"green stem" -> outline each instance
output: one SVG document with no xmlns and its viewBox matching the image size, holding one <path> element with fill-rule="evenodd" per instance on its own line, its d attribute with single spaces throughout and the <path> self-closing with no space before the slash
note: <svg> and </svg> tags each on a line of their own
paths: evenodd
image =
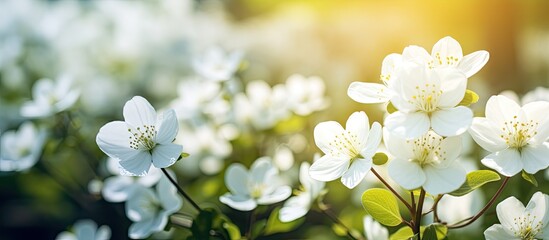
<svg viewBox="0 0 549 240">
<path fill-rule="evenodd" d="M 410 212 L 411 213 L 415 212 L 414 211 L 411 205 L 399 194 L 380 176 L 374 168 L 371 168 L 372 173 L 389 189 L 402 203 L 407 207 Z"/>
<path fill-rule="evenodd" d="M 255 209 L 250 212 L 249 221 L 248 229 L 246 233 L 246 239 L 248 239 L 252 240 L 253 238 L 252 234 L 253 224 L 255 220 Z"/>
<path fill-rule="evenodd" d="M 194 208 L 198 211 L 200 212 L 202 211 L 201 209 L 191 198 L 177 183 L 168 173 L 165 169 L 166 168 L 161 168 L 161 169 L 164 174 L 169 180 L 177 189 L 180 194 L 189 201 Z"/>
</svg>

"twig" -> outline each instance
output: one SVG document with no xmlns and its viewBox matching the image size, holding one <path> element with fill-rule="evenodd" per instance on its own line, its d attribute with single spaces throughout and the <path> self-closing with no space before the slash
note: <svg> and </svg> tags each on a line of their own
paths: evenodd
<svg viewBox="0 0 549 240">
<path fill-rule="evenodd" d="M 373 167 L 371 170 L 382 183 L 406 206 L 410 212 L 411 213 L 415 212 L 414 211 L 412 207 L 407 201 L 403 199 L 403 197 L 394 190 L 375 170 Z"/>
<path fill-rule="evenodd" d="M 357 240 L 359 240 L 353 236 L 350 229 L 346 225 L 342 223 L 340 219 L 331 212 L 328 206 L 321 202 L 319 202 L 318 206 L 322 213 L 326 215 L 330 220 L 339 225 L 343 227 L 346 231 L 347 235 L 350 239 Z"/>
<path fill-rule="evenodd" d="M 426 193 L 424 189 L 422 187 L 418 201 L 417 208 L 415 216 L 413 232 L 414 232 L 414 236 L 416 234 L 418 235 L 418 239 L 421 239 L 421 235 L 420 230 L 422 214 L 422 210 L 425 198 Z"/>
<path fill-rule="evenodd" d="M 188 200 L 195 209 L 200 212 L 202 211 L 201 209 L 190 197 L 177 183 L 168 173 L 165 169 L 166 168 L 161 168 L 162 171 L 165 175 L 176 188 L 181 195 Z"/>
</svg>

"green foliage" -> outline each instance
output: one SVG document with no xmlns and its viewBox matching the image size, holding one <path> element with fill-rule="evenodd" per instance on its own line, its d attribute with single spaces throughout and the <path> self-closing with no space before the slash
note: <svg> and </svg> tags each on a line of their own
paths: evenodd
<svg viewBox="0 0 549 240">
<path fill-rule="evenodd" d="M 193 221 L 191 228 L 192 236 L 190 239 L 216 239 L 212 235 L 213 232 L 217 236 L 223 237 L 223 239 L 241 239 L 240 231 L 238 227 L 229 220 L 226 216 L 219 212 L 215 209 L 211 208 L 206 208 L 201 211 L 196 217 Z"/>
<path fill-rule="evenodd" d="M 523 170 L 521 175 L 523 179 L 524 179 L 529 182 L 536 187 L 538 187 L 538 183 L 534 175 L 528 173 Z"/>
<path fill-rule="evenodd" d="M 373 163 L 376 165 L 381 165 L 385 164 L 388 160 L 388 156 L 385 153 L 381 152 L 377 152 L 373 157 Z"/>
<path fill-rule="evenodd" d="M 482 186 L 487 183 L 497 181 L 502 178 L 495 172 L 490 170 L 476 170 L 468 173 L 465 182 L 460 188 L 448 194 L 455 196 L 462 196 Z"/>
<path fill-rule="evenodd" d="M 391 235 L 389 239 L 392 240 L 407 240 L 412 237 L 414 236 L 413 231 L 410 227 L 406 226 L 404 226 Z"/>
<path fill-rule="evenodd" d="M 463 106 L 469 106 L 474 103 L 478 102 L 479 98 L 478 93 L 477 95 L 474 91 L 467 89 L 463 99 L 462 100 L 458 105 Z"/>
<path fill-rule="evenodd" d="M 397 226 L 402 222 L 402 218 L 400 214 L 398 204 L 396 199 L 393 194 L 389 191 L 385 189 L 376 188 L 372 188 L 364 192 L 362 196 L 362 204 L 368 213 L 377 221 L 387 226 Z"/>
<path fill-rule="evenodd" d="M 265 229 L 265 235 L 269 235 L 277 233 L 286 232 L 292 231 L 293 230 L 300 226 L 304 222 L 305 218 L 300 218 L 290 222 L 284 223 L 279 220 L 279 212 L 281 208 L 282 207 L 277 207 L 270 215 L 267 221 L 267 223 Z"/>
<path fill-rule="evenodd" d="M 227 232 L 231 240 L 234 240 L 241 239 L 241 236 L 239 228 L 234 224 L 229 222 L 225 222 L 222 224 L 223 230 L 224 228 Z"/>
<path fill-rule="evenodd" d="M 422 239 L 429 240 L 441 240 L 445 238 L 447 234 L 448 230 L 448 229 L 445 225 L 439 224 L 432 224 L 419 231 L 424 233 L 422 235 Z"/>
</svg>

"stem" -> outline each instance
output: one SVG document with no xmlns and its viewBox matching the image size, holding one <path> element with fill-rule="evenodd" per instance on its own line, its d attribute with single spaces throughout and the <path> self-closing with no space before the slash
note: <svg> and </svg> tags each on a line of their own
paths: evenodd
<svg viewBox="0 0 549 240">
<path fill-rule="evenodd" d="M 421 239 L 420 227 L 421 225 L 422 211 L 426 193 L 424 189 L 422 187 L 420 194 L 417 206 L 414 223 L 413 233 L 418 235 L 418 239 Z"/>
<path fill-rule="evenodd" d="M 328 206 L 321 202 L 319 202 L 319 208 L 323 214 L 325 214 L 330 220 L 339 225 L 343 227 L 346 231 L 347 235 L 350 239 L 357 240 L 359 240 L 353 236 L 350 229 L 346 225 L 342 223 L 340 219 L 331 212 Z"/>
<path fill-rule="evenodd" d="M 371 168 L 371 170 L 374 174 L 398 199 L 407 207 L 411 214 L 412 213 L 414 212 L 413 208 L 414 209 L 407 201 L 403 199 L 403 197 L 394 190 L 375 170 L 374 168 Z"/>
<path fill-rule="evenodd" d="M 440 220 L 438 216 L 438 213 L 437 208 L 438 204 L 440 201 L 443 195 L 441 194 L 439 194 L 435 200 L 433 204 L 433 206 L 431 210 L 432 212 L 433 210 L 433 221 L 436 222 L 440 222 Z"/>
<path fill-rule="evenodd" d="M 502 184 L 497 191 L 484 208 L 480 210 L 477 214 L 470 218 L 467 222 L 460 224 L 449 225 L 448 228 L 451 229 L 461 228 L 469 225 L 474 222 L 488 210 L 493 204 L 497 198 L 502 192 L 504 188 L 508 182 L 510 178 L 511 177 L 505 177 L 505 178 Z"/>
<path fill-rule="evenodd" d="M 252 233 L 252 229 L 255 218 L 255 209 L 250 212 L 249 221 L 248 229 L 246 235 L 246 239 L 248 239 L 252 240 L 253 238 Z"/>
<path fill-rule="evenodd" d="M 414 193 L 413 191 L 410 191 L 411 205 L 413 210 L 415 211 L 416 205 Z M 412 216 L 416 213 L 415 212 L 411 212 Z"/>
<path fill-rule="evenodd" d="M 166 168 L 161 168 L 161 169 L 164 174 L 177 189 L 180 194 L 189 201 L 194 208 L 198 211 L 201 212 L 201 208 L 191 199 L 189 195 L 185 193 L 185 192 L 177 183 L 168 173 L 165 169 Z"/>
</svg>

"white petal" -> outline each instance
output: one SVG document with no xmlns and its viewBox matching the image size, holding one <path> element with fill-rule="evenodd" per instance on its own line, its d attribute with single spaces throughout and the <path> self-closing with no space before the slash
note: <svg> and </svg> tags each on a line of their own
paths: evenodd
<svg viewBox="0 0 549 240">
<path fill-rule="evenodd" d="M 280 210 L 279 214 L 279 218 L 281 222 L 290 222 L 302 217 L 306 215 L 310 208 L 311 200 L 307 193 L 303 193 L 297 196 L 292 197 L 285 202 L 283 207 Z"/>
<path fill-rule="evenodd" d="M 412 45 L 411 46 L 405 47 L 404 51 L 403 49 L 402 57 L 404 61 L 409 61 L 421 64 L 425 64 L 431 60 L 431 57 L 427 51 L 423 48 L 418 46 Z"/>
<path fill-rule="evenodd" d="M 459 69 L 464 72 L 467 78 L 471 77 L 473 75 L 479 71 L 487 62 L 489 59 L 489 55 L 488 51 L 480 50 L 467 55 L 463 57 L 463 58 L 458 65 L 458 69 Z"/>
<path fill-rule="evenodd" d="M 508 148 L 498 152 L 493 153 L 487 156 L 483 159 L 481 161 L 484 165 L 495 170 L 501 174 L 510 177 L 515 175 L 520 172 L 523 168 L 523 163 L 522 163 L 520 154 L 517 150 L 512 148 Z"/>
<path fill-rule="evenodd" d="M 149 219 L 154 217 L 157 210 L 152 208 L 143 208 L 143 206 L 149 206 L 158 202 L 158 198 L 151 189 L 140 186 L 136 186 L 134 193 L 131 198 L 128 199 L 125 204 L 126 214 L 130 220 L 135 221 L 142 221 L 145 219 Z"/>
<path fill-rule="evenodd" d="M 152 227 L 154 222 L 154 218 L 150 218 L 143 221 L 135 222 L 131 224 L 128 230 L 128 236 L 133 239 L 144 239 L 150 236 L 153 232 L 153 231 Z"/>
<path fill-rule="evenodd" d="M 262 157 L 260 158 L 259 158 L 255 161 L 254 162 L 250 168 L 249 177 L 250 175 L 250 180 L 256 183 L 263 183 L 268 180 L 273 176 L 277 174 L 278 170 L 273 166 L 271 162 L 270 157 Z"/>
<path fill-rule="evenodd" d="M 486 118 L 479 118 L 474 118 L 471 126 L 469 132 L 472 137 L 478 145 L 490 152 L 495 152 L 500 151 L 507 148 L 507 144 L 500 136 L 504 134 L 502 130 L 496 127 L 496 124 L 492 121 Z"/>
<path fill-rule="evenodd" d="M 528 121 L 532 120 L 539 124 L 536 130 L 537 134 L 533 136 L 536 143 L 541 143 L 546 141 L 549 137 L 549 115 L 547 114 L 549 111 L 549 102 L 545 101 L 538 101 L 536 102 L 532 102 L 527 104 L 522 107 Z"/>
<path fill-rule="evenodd" d="M 439 168 L 444 168 L 448 166 L 454 162 L 457 159 L 461 152 L 462 146 L 462 141 L 460 136 L 456 136 L 454 137 L 448 137 L 442 140 L 439 146 L 441 150 L 439 154 L 441 162 L 440 163 L 435 166 Z"/>
<path fill-rule="evenodd" d="M 249 177 L 247 169 L 243 165 L 239 163 L 232 163 L 227 169 L 225 173 L 225 183 L 230 192 L 239 195 L 248 195 L 249 191 L 247 187 L 248 183 L 248 179 Z"/>
<path fill-rule="evenodd" d="M 372 166 L 372 160 L 371 158 L 369 159 L 357 159 L 353 160 L 348 170 L 342 175 L 341 180 L 341 181 L 347 188 L 352 189 L 358 185 L 364 178 L 366 175 L 370 170 Z"/>
<path fill-rule="evenodd" d="M 391 178 L 397 183 L 404 188 L 410 190 L 418 188 L 425 183 L 426 177 L 423 170 L 417 163 L 409 161 L 408 159 L 395 158 L 389 162 L 388 167 L 388 173 Z"/>
<path fill-rule="evenodd" d="M 528 203 L 525 208 L 525 214 L 529 215 L 530 219 L 535 219 L 536 223 L 538 220 L 542 222 L 543 226 L 546 226 L 549 219 L 549 215 L 548 217 L 547 214 L 549 210 L 549 196 L 540 192 L 536 192 L 532 197 Z"/>
<path fill-rule="evenodd" d="M 392 74 L 397 67 L 402 61 L 402 55 L 394 53 L 388 55 L 383 59 L 382 64 L 381 75 L 386 76 Z M 384 80 L 385 82 L 385 79 L 381 79 Z"/>
<path fill-rule="evenodd" d="M 132 184 L 134 184 L 133 178 L 126 176 L 113 176 L 106 179 L 103 186 L 102 190 L 101 190 L 103 198 L 107 201 L 112 202 L 123 202 L 127 200 L 129 196 L 133 191 Z"/>
<path fill-rule="evenodd" d="M 462 106 L 458 106 L 458 107 L 446 109 L 443 109 L 433 112 L 431 116 L 431 126 L 436 133 L 442 136 L 455 136 L 464 133 L 470 126 L 472 122 L 473 118 L 473 112 L 469 108 Z"/>
<path fill-rule="evenodd" d="M 335 151 L 336 149 L 330 145 L 338 134 L 342 133 L 344 130 L 342 126 L 338 122 L 332 121 L 328 121 L 326 122 L 322 122 L 316 125 L 314 132 L 314 139 L 317 146 L 319 148 L 326 154 L 330 154 L 333 148 Z"/>
<path fill-rule="evenodd" d="M 438 105 L 443 108 L 453 107 L 460 103 L 466 93 L 467 79 L 466 77 L 461 71 L 450 68 L 444 68 L 442 69 L 436 69 L 435 73 L 438 75 L 441 82 L 440 89 L 442 92 L 439 98 Z"/>
<path fill-rule="evenodd" d="M 382 84 L 361 82 L 354 82 L 350 84 L 347 92 L 348 96 L 355 101 L 361 103 L 369 104 L 370 103 L 383 103 L 389 101 L 391 97 L 390 90 L 386 86 Z"/>
<path fill-rule="evenodd" d="M 514 236 L 507 233 L 504 227 L 500 224 L 495 224 L 490 227 L 484 231 L 484 235 L 486 240 L 520 240 L 520 238 Z"/>
<path fill-rule="evenodd" d="M 170 166 L 174 164 L 177 160 L 181 154 L 182 150 L 183 150 L 181 145 L 173 144 L 174 143 L 169 143 L 167 144 L 159 144 L 155 146 L 152 150 L 152 161 L 153 165 L 157 168 L 165 168 Z"/>
<path fill-rule="evenodd" d="M 143 176 L 147 174 L 152 162 L 150 153 L 145 151 L 141 151 L 131 159 L 127 160 L 123 160 L 119 161 L 119 165 L 121 166 L 121 175 L 128 176 Z"/>
<path fill-rule="evenodd" d="M 31 118 L 45 117 L 49 116 L 53 113 L 51 108 L 50 106 L 45 104 L 41 104 L 41 102 L 27 102 L 25 103 L 24 103 L 20 110 L 21 116 Z"/>
<path fill-rule="evenodd" d="M 429 130 L 430 126 L 430 121 L 428 115 L 422 112 L 405 113 L 398 111 L 389 115 L 385 120 L 385 127 L 392 133 L 400 137 L 409 139 L 412 138 L 416 138 L 423 135 Z"/>
<path fill-rule="evenodd" d="M 349 166 L 350 162 L 348 159 L 338 159 L 328 155 L 325 155 L 312 164 L 309 170 L 310 177 L 316 180 L 325 182 L 334 180 L 342 176 Z"/>
<path fill-rule="evenodd" d="M 465 182 L 466 176 L 466 171 L 459 163 L 455 162 L 454 163 L 445 168 L 438 168 L 431 166 L 424 167 L 424 171 L 426 176 L 426 180 L 423 186 L 426 191 L 432 195 L 447 193 L 455 190 L 461 186 Z"/>
<path fill-rule="evenodd" d="M 516 219 L 517 219 L 523 216 L 525 209 L 524 205 L 517 199 L 513 196 L 511 196 L 499 203 L 496 208 L 497 215 L 500 222 L 503 227 L 507 233 L 511 234 L 519 229 L 516 223 Z"/>
<path fill-rule="evenodd" d="M 366 215 L 363 219 L 364 224 L 364 228 L 365 234 L 368 240 L 373 240 L 377 239 L 381 240 L 385 240 L 389 239 L 389 234 L 387 229 L 377 222 L 373 220 L 373 219 L 370 215 Z"/>
<path fill-rule="evenodd" d="M 381 125 L 377 122 L 373 122 L 372 126 L 368 135 L 368 138 L 365 144 L 365 146 L 360 152 L 363 157 L 368 158 L 373 156 L 377 150 L 381 141 L 382 135 L 382 129 Z"/>
<path fill-rule="evenodd" d="M 129 138 L 131 134 L 128 130 L 127 124 L 121 121 L 114 121 L 108 123 L 102 127 L 96 137 L 96 142 L 101 150 L 106 154 L 113 158 L 117 158 L 121 160 L 128 160 L 134 158 L 139 152 L 138 150 L 130 148 Z"/>
<path fill-rule="evenodd" d="M 172 143 L 175 138 L 177 134 L 179 128 L 176 115 L 174 110 L 172 109 L 166 111 L 160 116 L 158 130 L 156 137 L 156 142 L 161 144 Z"/>
<path fill-rule="evenodd" d="M 225 194 L 219 198 L 220 202 L 221 202 L 237 210 L 244 211 L 250 211 L 256 208 L 257 206 L 256 202 L 251 198 L 249 196 L 237 195 L 233 195 L 229 193 Z"/>
<path fill-rule="evenodd" d="M 111 230 L 109 226 L 103 225 L 98 228 L 96 234 L 96 239 L 94 240 L 106 240 L 111 239 Z"/>
<path fill-rule="evenodd" d="M 356 135 L 357 141 L 360 145 L 362 145 L 367 142 L 366 141 L 368 137 L 369 129 L 369 120 L 367 114 L 362 111 L 358 112 L 354 112 L 348 119 L 346 123 L 346 131 L 351 134 Z M 354 146 L 360 149 L 364 146 Z"/>
<path fill-rule="evenodd" d="M 292 193 L 292 189 L 288 186 L 281 186 L 276 188 L 273 192 L 266 195 L 264 195 L 257 199 L 257 203 L 263 205 L 267 205 L 275 203 L 280 202 L 288 198 Z"/>
<path fill-rule="evenodd" d="M 73 91 L 71 91 L 64 96 L 63 97 L 59 102 L 55 103 L 55 107 L 57 110 L 58 111 L 63 111 L 71 107 L 77 101 L 80 94 L 80 92 L 75 90 Z"/>
<path fill-rule="evenodd" d="M 446 66 L 450 65 L 451 66 L 456 66 L 463 57 L 462 49 L 459 43 L 454 39 L 448 36 L 441 39 L 434 45 L 432 50 L 431 55 L 435 60 L 435 64 Z M 452 61 L 448 62 L 447 57 L 452 57 L 457 59 L 457 61 Z"/>
<path fill-rule="evenodd" d="M 172 185 L 172 184 L 167 177 L 163 175 L 156 187 L 156 192 L 159 199 L 161 205 L 166 213 L 171 213 L 175 212 L 181 208 L 182 202 L 181 198 L 178 195 L 176 187 Z M 175 174 L 168 170 L 170 175 L 175 179 Z"/>
<path fill-rule="evenodd" d="M 414 145 L 413 141 L 407 141 L 406 139 L 396 136 L 393 134 L 391 134 L 387 128 L 383 128 L 383 137 L 385 145 L 385 146 L 390 153 L 397 158 L 408 159 L 413 158 L 414 154 L 413 150 L 414 146 Z"/>
<path fill-rule="evenodd" d="M 521 156 L 523 164 L 523 169 L 528 173 L 534 174 L 540 170 L 545 169 L 549 166 L 549 143 L 546 143 L 538 145 L 528 145 L 522 148 Z"/>
<path fill-rule="evenodd" d="M 151 126 L 155 126 L 156 120 L 156 112 L 150 103 L 144 98 L 140 96 L 134 96 L 131 100 L 127 101 L 123 109 L 123 113 L 125 122 L 129 124 L 133 127 L 137 127 L 145 125 Z"/>
<path fill-rule="evenodd" d="M 486 118 L 490 119 L 496 123 L 498 127 L 501 126 L 506 126 L 505 122 L 512 120 L 524 122 L 525 118 L 524 113 L 520 106 L 512 100 L 507 97 L 500 95 L 490 97 L 486 104 L 485 111 Z"/>
<path fill-rule="evenodd" d="M 300 166 L 299 175 L 299 180 L 301 184 L 305 189 L 310 191 L 311 189 L 312 181 L 316 181 L 310 178 L 309 172 L 310 164 L 307 162 L 302 162 Z"/>
<path fill-rule="evenodd" d="M 80 238 L 87 236 L 94 236 L 97 229 L 97 224 L 92 220 L 88 219 L 84 219 L 76 222 L 73 226 L 73 230 L 77 236 L 82 237 Z"/>
</svg>

